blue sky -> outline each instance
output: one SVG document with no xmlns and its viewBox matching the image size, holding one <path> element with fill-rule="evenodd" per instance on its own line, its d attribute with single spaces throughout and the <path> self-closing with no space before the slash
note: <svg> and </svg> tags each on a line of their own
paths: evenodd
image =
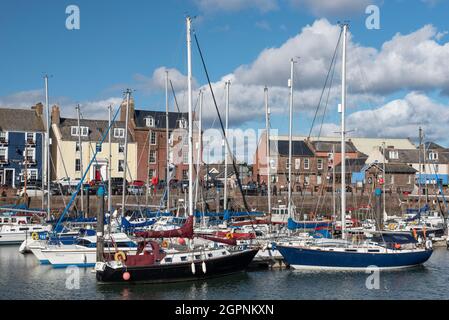
<svg viewBox="0 0 449 320">
<path fill-rule="evenodd" d="M 75 103 L 81 103 L 86 116 L 103 116 L 102 105 L 119 101 L 122 91 L 129 87 L 134 89 L 137 107 L 164 110 L 164 95 L 153 72 L 162 67 L 172 68 L 178 80 L 175 84 L 181 104 L 185 102 L 182 77 L 186 72 L 185 49 L 185 14 L 197 16 L 194 26 L 201 43 L 212 80 L 215 84 L 221 108 L 223 89 L 220 82 L 225 75 L 235 75 L 236 88 L 231 87 L 231 98 L 234 104 L 233 125 L 243 128 L 260 128 L 264 126 L 263 111 L 263 87 L 256 77 L 258 73 L 235 72 L 243 65 L 251 67 L 265 48 L 280 48 L 289 40 L 301 34 L 306 26 L 313 26 L 313 30 L 327 30 L 342 20 L 350 20 L 351 41 L 359 47 L 374 49 L 381 52 L 385 42 L 391 41 L 396 34 L 406 35 L 413 34 L 428 24 L 434 28 L 427 36 L 417 37 L 417 44 L 422 40 L 424 51 L 429 40 L 434 44 L 427 53 L 434 59 L 421 64 L 421 55 L 399 60 L 404 64 L 397 73 L 406 72 L 392 83 L 391 90 L 379 89 L 379 85 L 367 86 L 362 90 L 354 91 L 354 101 L 348 106 L 350 113 L 363 112 L 348 122 L 356 128 L 355 120 L 373 117 L 373 113 L 362 113 L 370 109 L 379 110 L 368 123 L 395 118 L 394 112 L 401 114 L 402 101 L 410 112 L 423 112 L 436 106 L 446 113 L 448 97 L 440 91 L 449 92 L 445 78 L 432 79 L 434 71 L 426 66 L 438 68 L 439 60 L 444 65 L 444 58 L 449 56 L 447 40 L 449 0 L 391 0 L 387 1 L 345 0 L 329 1 L 342 4 L 337 8 L 327 8 L 325 0 L 217 0 L 117 1 L 93 0 L 53 1 L 2 0 L 0 4 L 0 36 L 2 47 L 0 63 L 0 107 L 25 107 L 42 100 L 43 74 L 51 74 L 50 85 L 51 103 L 62 104 L 64 114 L 73 115 Z M 295 110 L 295 133 L 309 132 L 314 105 L 318 102 L 316 94 L 309 97 L 302 90 L 315 80 L 314 90 L 320 91 L 324 81 L 323 76 L 301 78 L 303 70 L 309 65 L 297 65 L 298 83 Z M 447 119 L 437 112 L 434 119 L 402 117 L 400 123 L 379 123 L 379 132 L 387 125 L 394 128 L 383 134 L 391 136 L 416 136 L 418 124 L 427 129 L 429 138 L 445 143 L 449 142 L 441 130 L 433 129 L 434 125 L 441 126 Z M 274 94 L 272 127 L 286 134 L 287 97 L 279 79 L 289 79 L 287 57 L 284 70 L 273 63 L 273 79 L 266 79 Z M 365 26 L 366 13 L 360 10 L 360 2 L 367 4 L 374 3 L 380 7 L 381 30 L 368 30 Z M 73 4 L 80 8 L 81 29 L 69 31 L 65 27 L 66 7 Z M 338 115 L 335 111 L 336 100 L 332 101 L 325 119 L 324 132 L 331 134 L 338 127 Z M 205 84 L 205 78 L 196 49 L 194 48 L 194 76 L 199 87 Z M 406 71 L 421 68 L 427 73 L 424 80 L 411 83 Z M 357 135 L 379 135 L 375 128 L 368 128 L 362 122 Z M 370 81 L 369 61 L 359 60 L 366 79 Z M 406 58 L 407 46 L 393 45 Z M 251 90 L 260 93 L 260 97 L 245 96 Z M 349 91 L 360 84 L 348 80 Z M 208 117 L 211 123 L 214 117 L 211 102 Z M 310 56 L 321 54 L 318 44 Z M 340 69 L 336 69 L 335 83 L 338 85 Z M 330 61 L 323 58 L 322 63 L 326 70 Z M 390 78 L 389 72 L 383 72 L 386 83 Z M 387 61 L 381 70 L 388 70 L 389 66 Z M 381 109 L 396 100 L 396 105 Z M 298 51 L 303 43 L 298 39 Z M 338 96 L 338 86 L 333 95 Z M 410 56 L 414 50 L 411 44 Z M 300 57 L 306 60 L 314 57 Z"/>
</svg>

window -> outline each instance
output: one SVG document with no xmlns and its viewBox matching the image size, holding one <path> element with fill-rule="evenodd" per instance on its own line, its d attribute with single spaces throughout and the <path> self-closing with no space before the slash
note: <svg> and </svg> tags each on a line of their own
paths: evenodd
<svg viewBox="0 0 449 320">
<path fill-rule="evenodd" d="M 155 170 L 153 169 L 149 169 L 149 170 L 148 174 L 150 179 L 154 177 L 155 177 Z"/>
<path fill-rule="evenodd" d="M 124 160 L 119 160 L 118 163 L 118 172 L 124 172 L 125 170 L 124 166 L 125 168 Z"/>
<path fill-rule="evenodd" d="M 29 169 L 26 171 L 26 175 L 27 181 L 36 181 L 38 178 L 38 170 L 36 169 Z M 23 182 L 25 179 L 25 170 L 22 170 L 21 173 L 21 181 Z"/>
<path fill-rule="evenodd" d="M 410 175 L 408 176 L 408 180 L 407 184 L 412 184 L 412 175 Z"/>
<path fill-rule="evenodd" d="M 317 162 L 317 169 L 319 170 L 323 170 L 323 159 L 318 159 Z"/>
<path fill-rule="evenodd" d="M 183 176 L 183 180 L 188 180 L 188 170 L 183 170 L 182 173 Z"/>
<path fill-rule="evenodd" d="M 118 152 L 120 153 L 124 153 L 125 145 L 124 143 L 119 143 L 118 148 Z"/>
<path fill-rule="evenodd" d="M 186 129 L 187 127 L 187 121 L 184 119 L 179 119 L 181 120 L 177 120 L 178 126 L 178 128 L 182 129 Z"/>
<path fill-rule="evenodd" d="M 438 153 L 432 152 L 430 152 L 429 155 L 429 160 L 438 160 Z"/>
<path fill-rule="evenodd" d="M 309 170 L 310 166 L 309 159 L 307 158 L 305 159 L 304 160 L 304 168 L 305 170 Z"/>
<path fill-rule="evenodd" d="M 286 159 L 286 170 L 289 170 L 290 166 L 289 159 Z"/>
<path fill-rule="evenodd" d="M 149 163 L 154 164 L 156 163 L 157 159 L 157 154 L 156 150 L 150 150 L 149 155 Z"/>
<path fill-rule="evenodd" d="M 8 133 L 4 131 L 0 131 L 0 142 L 6 142 L 8 137 Z"/>
<path fill-rule="evenodd" d="M 389 158 L 392 159 L 399 159 L 399 154 L 397 150 L 395 151 L 389 151 Z"/>
<path fill-rule="evenodd" d="M 25 140 L 27 144 L 34 144 L 36 140 L 36 135 L 37 134 L 28 132 L 26 133 L 25 134 Z"/>
<path fill-rule="evenodd" d="M 295 170 L 300 170 L 301 159 L 295 159 Z"/>
<path fill-rule="evenodd" d="M 79 142 L 76 142 L 75 149 L 76 152 L 79 152 L 80 150 L 80 146 Z"/>
<path fill-rule="evenodd" d="M 306 185 L 306 186 L 310 184 L 310 177 L 309 176 L 305 176 L 304 179 L 304 185 Z"/>
<path fill-rule="evenodd" d="M 146 119 L 145 117 L 146 126 L 149 127 L 154 127 L 155 121 L 154 123 L 154 118 L 152 117 L 147 117 Z"/>
<path fill-rule="evenodd" d="M 98 152 L 102 152 L 102 144 L 100 143 L 96 143 L 96 151 Z"/>
<path fill-rule="evenodd" d="M 81 168 L 81 163 L 80 159 L 76 159 L 75 162 L 75 170 L 76 172 L 80 172 Z"/>
<path fill-rule="evenodd" d="M 390 177 L 390 183 L 392 186 L 395 182 L 394 176 L 393 173 Z"/>
<path fill-rule="evenodd" d="M 435 166 L 435 173 L 439 173 L 439 165 L 437 164 L 435 164 L 434 168 Z"/>
<path fill-rule="evenodd" d="M 156 136 L 157 138 L 156 132 L 152 131 L 150 134 L 150 145 L 156 145 Z"/>
<path fill-rule="evenodd" d="M 317 185 L 321 185 L 323 182 L 321 174 L 318 174 L 317 177 Z"/>
<path fill-rule="evenodd" d="M 8 149 L 5 147 L 1 147 L 0 150 L 0 162 L 7 162 L 8 158 Z"/>
<path fill-rule="evenodd" d="M 182 155 L 183 157 L 183 163 L 186 164 L 189 162 L 188 159 L 189 161 L 188 156 L 188 152 L 184 151 Z"/>
<path fill-rule="evenodd" d="M 79 127 L 78 129 L 78 126 L 72 126 L 71 129 L 71 135 L 74 136 L 80 136 L 79 132 L 81 132 L 81 136 L 83 137 L 87 137 L 89 132 L 89 128 L 87 127 Z M 78 130 L 79 129 L 81 130 Z"/>
<path fill-rule="evenodd" d="M 125 129 L 121 128 L 115 128 L 114 131 L 114 138 L 124 138 L 125 136 Z"/>
<path fill-rule="evenodd" d="M 26 155 L 24 151 L 25 156 L 25 160 L 28 162 L 34 162 L 35 160 L 35 152 L 36 152 L 35 148 L 28 148 L 24 149 L 26 150 Z"/>
</svg>

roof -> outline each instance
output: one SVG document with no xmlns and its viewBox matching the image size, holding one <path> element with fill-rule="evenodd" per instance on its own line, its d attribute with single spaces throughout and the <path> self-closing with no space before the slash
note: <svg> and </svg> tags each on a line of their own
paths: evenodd
<svg viewBox="0 0 449 320">
<path fill-rule="evenodd" d="M 424 159 L 421 151 L 421 158 L 420 155 L 420 150 L 416 149 L 408 150 L 385 149 L 385 156 L 386 160 L 392 163 L 397 163 L 416 164 L 424 161 L 434 163 L 449 163 L 449 151 L 430 151 L 426 151 L 426 158 Z M 436 152 L 438 155 L 438 160 L 430 160 L 428 154 L 432 152 Z M 398 151 L 398 159 L 390 158 L 390 151 Z"/>
<path fill-rule="evenodd" d="M 346 162 L 346 170 L 350 171 L 351 172 L 360 172 L 365 165 L 366 163 L 367 158 L 355 158 L 353 159 L 346 159 L 345 164 Z M 341 169 L 341 163 L 335 167 L 335 171 L 340 173 Z"/>
<path fill-rule="evenodd" d="M 0 108 L 0 130 L 4 131 L 31 132 L 44 132 L 45 129 L 42 117 L 37 115 L 36 110 L 17 109 L 7 108 Z"/>
<path fill-rule="evenodd" d="M 141 128 L 146 127 L 146 118 L 152 117 L 155 121 L 155 128 L 166 129 L 166 112 L 158 111 L 139 110 L 135 110 L 134 117 L 137 127 Z M 169 112 L 168 117 L 169 115 L 169 129 L 173 130 L 174 129 L 178 128 L 178 120 L 185 119 L 187 122 L 188 118 L 188 113 Z"/>
<path fill-rule="evenodd" d="M 335 152 L 337 153 L 341 153 L 341 142 L 339 141 L 311 141 L 311 143 L 316 152 L 322 152 L 331 153 L 333 152 L 333 148 L 335 145 Z M 347 154 L 348 153 L 355 153 L 358 151 L 357 150 L 352 142 L 346 142 L 345 145 Z"/>
<path fill-rule="evenodd" d="M 347 140 L 348 142 L 352 142 L 356 149 L 360 152 L 367 155 L 371 154 L 373 150 L 375 150 L 382 146 L 385 141 L 387 147 L 391 146 L 397 149 L 416 149 L 416 147 L 409 138 L 366 138 L 348 137 Z M 336 136 L 334 137 L 310 137 L 310 141 L 339 141 L 342 139 Z M 283 140 L 288 141 L 288 136 L 271 136 L 270 139 L 273 140 Z M 303 141 L 308 138 L 305 136 L 295 136 L 292 140 L 299 141 Z"/>
<path fill-rule="evenodd" d="M 424 145 L 426 150 L 446 150 L 446 148 L 436 143 L 432 142 L 426 142 Z"/>
<path fill-rule="evenodd" d="M 417 170 L 410 166 L 406 164 L 394 163 L 386 163 L 385 166 L 385 173 L 395 173 L 410 174 L 414 174 L 418 171 Z M 379 163 L 374 163 L 370 165 L 368 169 L 374 166 L 383 171 L 383 164 Z"/>
<path fill-rule="evenodd" d="M 80 127 L 89 127 L 89 132 L 87 137 L 81 137 L 81 141 L 88 141 L 95 142 L 100 141 L 107 130 L 109 125 L 109 120 L 100 120 L 80 119 Z M 59 126 L 62 137 L 62 140 L 69 141 L 78 141 L 78 136 L 71 136 L 71 127 L 73 126 L 78 127 L 78 119 L 62 118 L 61 117 Z M 124 138 L 115 138 L 113 132 L 114 128 L 120 128 L 125 129 L 125 122 L 117 121 L 112 125 L 111 143 L 124 142 Z M 128 141 L 130 143 L 134 142 L 133 138 L 129 130 Z"/>
<path fill-rule="evenodd" d="M 313 157 L 314 153 L 304 141 L 292 141 L 292 156 L 302 156 Z M 279 155 L 282 156 L 288 156 L 289 154 L 289 141 L 277 141 L 277 150 Z M 270 144 L 272 143 L 271 141 Z"/>
</svg>

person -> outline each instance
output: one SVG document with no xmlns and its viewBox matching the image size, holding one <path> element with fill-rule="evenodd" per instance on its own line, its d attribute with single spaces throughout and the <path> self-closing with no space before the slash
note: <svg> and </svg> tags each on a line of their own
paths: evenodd
<svg viewBox="0 0 449 320">
<path fill-rule="evenodd" d="M 418 245 L 421 246 L 423 241 L 423 240 L 421 236 L 418 236 Z"/>
<path fill-rule="evenodd" d="M 277 196 L 277 188 L 276 184 L 274 184 L 273 189 L 273 196 Z"/>
</svg>

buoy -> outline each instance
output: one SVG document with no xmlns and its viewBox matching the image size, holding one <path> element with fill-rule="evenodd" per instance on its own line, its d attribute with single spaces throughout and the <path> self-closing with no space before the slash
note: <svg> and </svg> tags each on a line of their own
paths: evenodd
<svg viewBox="0 0 449 320">
<path fill-rule="evenodd" d="M 129 272 L 125 272 L 124 274 L 123 272 L 123 280 L 128 281 L 130 278 L 131 277 Z"/>
<path fill-rule="evenodd" d="M 196 272 L 195 266 L 194 262 L 192 262 L 191 267 L 192 274 L 195 274 Z"/>
<path fill-rule="evenodd" d="M 186 243 L 185 239 L 183 238 L 178 238 L 178 244 L 183 245 L 187 244 Z"/>
<path fill-rule="evenodd" d="M 205 275 L 206 273 L 206 264 L 203 260 L 202 265 L 202 270 Z"/>
</svg>

